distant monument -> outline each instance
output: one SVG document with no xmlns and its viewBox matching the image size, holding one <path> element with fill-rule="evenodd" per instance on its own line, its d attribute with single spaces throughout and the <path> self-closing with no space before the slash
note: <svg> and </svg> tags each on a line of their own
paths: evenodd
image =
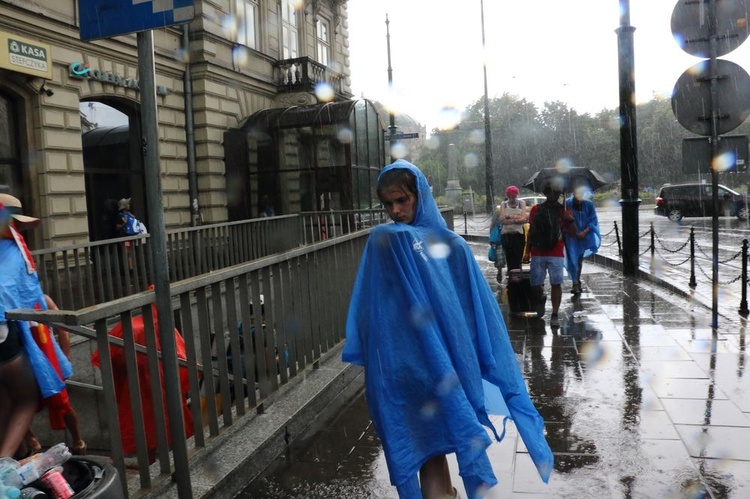
<svg viewBox="0 0 750 499">
<path fill-rule="evenodd" d="M 458 206 L 462 190 L 458 176 L 458 152 L 455 144 L 448 144 L 448 179 L 445 194 L 451 206 Z"/>
</svg>

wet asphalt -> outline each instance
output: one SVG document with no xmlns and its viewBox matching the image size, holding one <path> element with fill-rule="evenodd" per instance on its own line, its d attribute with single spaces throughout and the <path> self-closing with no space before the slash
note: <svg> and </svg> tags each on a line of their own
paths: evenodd
<svg viewBox="0 0 750 499">
<path fill-rule="evenodd" d="M 703 305 L 653 284 L 624 277 L 621 273 L 586 262 L 583 268 L 584 293 L 577 297 L 569 293 L 570 283 L 564 285 L 560 328 L 552 328 L 548 319 L 513 317 L 508 310 L 504 286 L 496 282 L 496 271 L 486 258 L 486 245 L 474 244 L 475 254 L 503 309 L 512 342 L 530 394 L 545 423 L 547 439 L 555 455 L 555 468 L 548 485 L 541 481 L 512 423 L 508 424 L 505 439 L 487 449 L 499 482 L 485 497 L 561 498 L 750 498 L 750 381 L 747 324 L 738 314 L 720 315 L 718 330 L 711 329 L 711 311 Z M 364 392 L 360 389 L 350 394 L 351 401 L 342 411 L 324 416 L 312 431 L 295 443 L 237 497 L 244 498 L 397 498 L 396 490 L 390 484 L 381 446 L 370 422 Z M 455 460 L 449 457 L 454 484 L 465 497 Z"/>
</svg>

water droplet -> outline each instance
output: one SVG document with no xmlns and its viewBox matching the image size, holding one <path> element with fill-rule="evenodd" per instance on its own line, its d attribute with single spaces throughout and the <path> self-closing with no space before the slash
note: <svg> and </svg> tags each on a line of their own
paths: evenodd
<svg viewBox="0 0 750 499">
<path fill-rule="evenodd" d="M 335 92 L 331 84 L 327 82 L 321 82 L 316 85 L 315 90 L 315 94 L 317 98 L 320 102 L 329 102 L 333 101 L 335 96 Z"/>
<path fill-rule="evenodd" d="M 427 251 L 430 256 L 435 259 L 443 259 L 448 257 L 451 253 L 450 246 L 445 243 L 441 242 L 437 242 L 433 243 L 428 243 L 427 247 Z"/>
</svg>

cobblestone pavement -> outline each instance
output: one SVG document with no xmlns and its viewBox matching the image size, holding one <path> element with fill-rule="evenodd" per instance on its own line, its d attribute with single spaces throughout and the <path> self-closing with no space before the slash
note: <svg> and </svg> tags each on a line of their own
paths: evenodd
<svg viewBox="0 0 750 499">
<path fill-rule="evenodd" d="M 486 244 L 472 244 L 478 261 L 498 296 L 529 391 L 546 424 L 547 438 L 555 454 L 555 470 L 548 485 L 542 484 L 513 425 L 509 423 L 506 438 L 487 449 L 500 484 L 489 491 L 487 498 L 525 497 L 627 498 L 683 497 L 750 498 L 750 398 L 746 322 L 736 314 L 721 315 L 719 330 L 710 328 L 711 312 L 705 305 L 652 284 L 623 277 L 620 273 L 588 263 L 584 265 L 584 293 L 576 299 L 564 289 L 560 328 L 551 329 L 549 321 L 509 316 L 504 287 L 497 283 L 495 270 L 486 259 Z M 352 402 L 296 444 L 238 497 L 247 498 L 397 498 L 390 484 L 382 452 L 368 415 L 365 398 L 361 390 L 352 395 Z M 465 496 L 454 459 L 450 460 L 455 485 Z"/>
</svg>

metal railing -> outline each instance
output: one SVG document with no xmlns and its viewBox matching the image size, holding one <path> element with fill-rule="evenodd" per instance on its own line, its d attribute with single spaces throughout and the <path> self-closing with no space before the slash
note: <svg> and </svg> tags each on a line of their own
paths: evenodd
<svg viewBox="0 0 750 499">
<path fill-rule="evenodd" d="M 367 210 L 305 212 L 299 214 L 166 230 L 170 282 L 186 279 L 321 241 L 369 228 L 390 221 L 385 210 Z M 146 291 L 153 282 L 153 268 L 148 234 L 32 251 L 42 287 L 61 309 L 76 310 Z M 441 209 L 449 227 L 453 228 L 453 209 Z"/>
<path fill-rule="evenodd" d="M 189 449 L 205 448 L 207 439 L 216 436 L 251 412 L 262 412 L 265 400 L 281 386 L 310 367 L 344 338 L 347 305 L 361 253 L 371 230 L 363 230 L 173 283 L 170 290 L 178 319 L 176 324 L 185 341 L 185 357 L 178 360 L 189 381 L 178 393 L 165 393 L 159 383 L 160 359 L 152 308 L 154 292 L 146 291 L 75 311 L 8 311 L 9 320 L 32 320 L 54 326 L 64 326 L 72 333 L 95 340 L 100 353 L 120 349 L 127 372 L 123 373 L 108 355 L 100 355 L 103 403 L 100 409 L 106 416 L 109 428 L 112 460 L 121 477 L 126 477 L 119 421 L 116 385 L 126 384 L 130 391 L 139 476 L 138 484 L 122 482 L 126 496 L 146 491 L 155 484 L 150 462 L 155 461 L 163 479 L 190 480 L 189 469 L 172 469 L 168 439 L 170 425 L 164 416 L 164 409 L 172 396 L 188 406 L 193 423 L 193 438 L 188 440 Z M 149 447 L 143 420 L 153 416 L 157 443 L 155 451 Z M 145 362 L 151 375 L 151 386 L 144 386 L 139 377 L 138 363 Z M 149 397 L 154 409 L 151 416 L 144 413 L 141 403 L 142 397 Z M 122 325 L 122 340 L 109 334 L 113 323 Z M 145 341 L 136 344 L 133 332 L 139 322 Z"/>
</svg>

